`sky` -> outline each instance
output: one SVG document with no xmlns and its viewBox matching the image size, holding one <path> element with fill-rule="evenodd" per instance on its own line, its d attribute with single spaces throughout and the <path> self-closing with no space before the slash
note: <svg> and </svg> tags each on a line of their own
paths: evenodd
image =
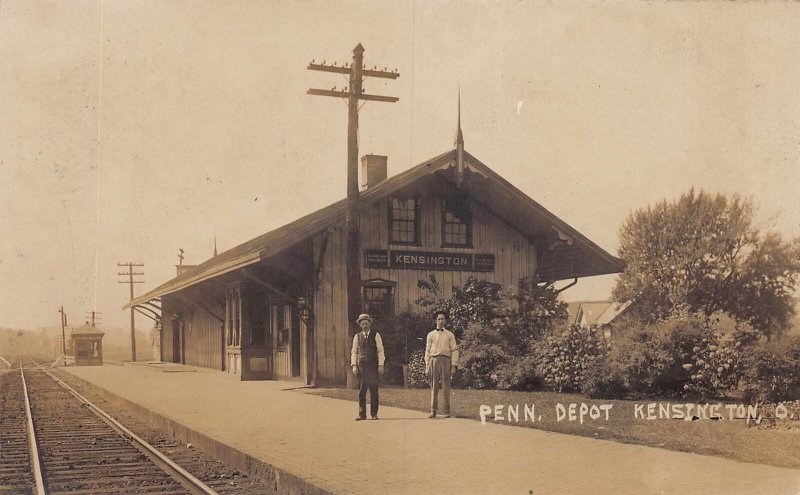
<svg viewBox="0 0 800 495">
<path fill-rule="evenodd" d="M 617 250 L 619 229 L 630 211 L 679 196 L 691 188 L 750 197 L 757 207 L 756 226 L 792 238 L 800 233 L 800 23 L 799 3 L 439 1 L 45 1 L 1 0 L 0 5 L 0 291 L 0 327 L 31 328 L 60 325 L 58 310 L 63 304 L 71 326 L 82 324 L 87 311 L 98 310 L 103 325 L 127 327 L 129 290 L 118 275 L 120 261 L 144 263 L 138 295 L 174 277 L 179 247 L 185 251 L 185 264 L 197 264 L 212 256 L 215 236 L 220 252 L 345 197 L 347 113 L 344 100 L 306 95 L 307 88 L 345 87 L 345 76 L 306 70 L 310 60 L 349 63 L 356 43 L 365 46 L 365 64 L 399 70 L 398 80 L 367 78 L 365 92 L 400 97 L 397 103 L 366 102 L 360 112 L 359 153 L 388 154 L 390 176 L 453 148 L 459 87 L 465 149 L 535 200 L 612 254 Z M 567 300 L 606 299 L 615 277 L 587 277 L 563 294 Z M 136 327 L 146 329 L 152 323 L 140 316 Z"/>
</svg>

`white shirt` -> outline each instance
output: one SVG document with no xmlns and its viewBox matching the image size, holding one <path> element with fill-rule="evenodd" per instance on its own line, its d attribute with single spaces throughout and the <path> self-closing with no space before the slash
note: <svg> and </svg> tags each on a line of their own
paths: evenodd
<svg viewBox="0 0 800 495">
<path fill-rule="evenodd" d="M 459 355 L 455 337 L 453 333 L 446 329 L 441 330 L 435 329 L 428 333 L 426 341 L 425 360 L 427 366 L 433 357 L 443 355 L 451 358 L 451 365 L 456 366 L 458 361 Z"/>
</svg>

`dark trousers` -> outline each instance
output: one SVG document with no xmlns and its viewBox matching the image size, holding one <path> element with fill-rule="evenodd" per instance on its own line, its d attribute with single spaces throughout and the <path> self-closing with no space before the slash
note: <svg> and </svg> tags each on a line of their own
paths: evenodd
<svg viewBox="0 0 800 495">
<path fill-rule="evenodd" d="M 362 372 L 359 381 L 359 417 L 366 418 L 366 400 L 367 390 L 369 390 L 370 396 L 370 412 L 372 418 L 377 417 L 379 404 L 378 379 L 373 380 L 365 379 Z"/>
<path fill-rule="evenodd" d="M 358 377 L 359 385 L 359 417 L 366 418 L 366 399 L 367 389 L 370 393 L 370 411 L 372 418 L 377 417 L 378 412 L 379 398 L 378 390 L 379 378 L 377 359 L 371 362 L 365 359 L 359 359 L 358 366 L 359 373 Z"/>
</svg>

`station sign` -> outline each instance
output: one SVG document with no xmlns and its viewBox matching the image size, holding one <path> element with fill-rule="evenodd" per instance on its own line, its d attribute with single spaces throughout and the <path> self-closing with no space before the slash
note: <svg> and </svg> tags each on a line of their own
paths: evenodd
<svg viewBox="0 0 800 495">
<path fill-rule="evenodd" d="M 365 264 L 366 268 L 437 270 L 465 271 L 489 272 L 494 271 L 496 257 L 492 254 L 483 254 L 440 252 L 407 251 L 389 250 L 365 250 Z"/>
</svg>

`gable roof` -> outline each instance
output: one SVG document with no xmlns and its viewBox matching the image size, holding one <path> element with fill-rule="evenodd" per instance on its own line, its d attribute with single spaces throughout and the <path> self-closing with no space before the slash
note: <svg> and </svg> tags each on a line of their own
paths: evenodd
<svg viewBox="0 0 800 495">
<path fill-rule="evenodd" d="M 488 210 L 514 227 L 540 245 L 539 277 L 545 280 L 556 280 L 621 272 L 624 266 L 622 261 L 608 253 L 544 208 L 467 152 L 463 152 L 468 174 L 463 186 L 474 200 L 484 204 Z M 124 307 L 129 308 L 224 274 L 259 262 L 277 254 L 325 230 L 330 226 L 343 222 L 345 218 L 346 198 L 215 256 L 135 299 Z M 378 201 L 413 185 L 418 181 L 435 173 L 448 174 L 453 172 L 457 151 L 450 150 L 390 178 L 360 193 L 360 202 Z M 552 250 L 544 245 L 555 241 L 559 247 Z"/>
<path fill-rule="evenodd" d="M 579 325 L 581 324 L 581 320 L 585 320 L 586 327 L 590 327 L 594 325 L 604 325 L 609 324 L 615 319 L 626 311 L 631 304 L 631 301 L 622 302 L 606 301 L 577 301 L 568 303 L 569 323 Z"/>
</svg>

